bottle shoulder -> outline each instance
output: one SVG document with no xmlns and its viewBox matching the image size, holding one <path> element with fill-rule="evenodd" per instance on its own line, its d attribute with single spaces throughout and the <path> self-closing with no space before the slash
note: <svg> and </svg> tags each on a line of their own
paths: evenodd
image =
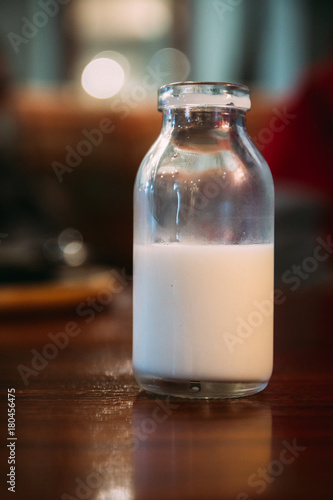
<svg viewBox="0 0 333 500">
<path fill-rule="evenodd" d="M 189 174 L 220 169 L 228 173 L 238 169 L 249 170 L 252 176 L 256 175 L 265 177 L 267 183 L 272 182 L 272 176 L 266 160 L 245 130 L 241 134 L 231 133 L 227 134 L 217 130 L 194 133 L 190 130 L 178 130 L 172 129 L 160 134 L 143 159 L 139 168 L 137 179 L 145 180 L 163 171 L 170 173 L 180 172 Z"/>
</svg>

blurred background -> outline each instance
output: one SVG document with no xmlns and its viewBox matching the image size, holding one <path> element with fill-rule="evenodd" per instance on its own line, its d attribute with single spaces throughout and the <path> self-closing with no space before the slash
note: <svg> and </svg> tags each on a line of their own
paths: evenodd
<svg viewBox="0 0 333 500">
<path fill-rule="evenodd" d="M 86 262 L 119 266 L 131 273 L 132 251 L 132 193 L 135 174 L 144 155 L 160 131 L 161 117 L 157 110 L 157 88 L 165 83 L 183 80 L 226 81 L 248 84 L 251 90 L 252 108 L 248 115 L 248 130 L 272 169 L 277 189 L 276 216 L 276 283 L 289 267 L 312 255 L 319 236 L 326 240 L 332 228 L 333 157 L 332 149 L 333 115 L 333 1 L 327 0 L 0 0 L 0 280 L 20 280 L 25 275 L 37 279 L 45 276 L 48 264 L 39 260 L 64 261 L 75 268 Z M 327 262 L 309 274 L 306 284 L 327 279 Z"/>
</svg>

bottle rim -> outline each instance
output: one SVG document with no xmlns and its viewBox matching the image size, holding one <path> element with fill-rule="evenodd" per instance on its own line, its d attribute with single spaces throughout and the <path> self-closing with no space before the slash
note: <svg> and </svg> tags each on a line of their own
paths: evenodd
<svg viewBox="0 0 333 500">
<path fill-rule="evenodd" d="M 225 82 L 202 82 L 186 81 L 184 82 L 174 82 L 160 87 L 158 93 L 158 110 L 183 107 L 202 107 L 206 108 L 217 107 L 236 109 L 247 111 L 251 108 L 250 93 L 249 87 L 245 85 Z"/>
</svg>

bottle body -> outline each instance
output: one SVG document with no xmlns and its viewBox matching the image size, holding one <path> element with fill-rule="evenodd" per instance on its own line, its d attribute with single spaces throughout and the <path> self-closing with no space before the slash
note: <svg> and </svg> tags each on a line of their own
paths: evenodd
<svg viewBox="0 0 333 500">
<path fill-rule="evenodd" d="M 274 200 L 272 179 L 268 167 L 248 137 L 245 127 L 245 110 L 236 106 L 220 105 L 219 101 L 207 104 L 212 89 L 202 84 L 197 94 L 192 84 L 184 84 L 178 93 L 171 85 L 171 99 L 162 105 L 164 115 L 162 133 L 141 164 L 134 189 L 134 259 L 133 362 L 134 374 L 142 387 L 153 392 L 185 397 L 235 397 L 254 393 L 266 386 L 272 371 L 273 341 L 273 234 Z M 187 100 L 185 104 L 178 101 L 185 93 Z M 224 88 L 217 87 L 223 97 Z"/>
</svg>

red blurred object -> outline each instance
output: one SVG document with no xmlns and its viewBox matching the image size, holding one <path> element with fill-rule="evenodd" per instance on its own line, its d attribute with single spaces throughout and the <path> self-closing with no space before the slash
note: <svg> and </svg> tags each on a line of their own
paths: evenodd
<svg viewBox="0 0 333 500">
<path fill-rule="evenodd" d="M 285 127 L 281 133 L 274 134 L 273 140 L 266 145 L 263 153 L 271 169 L 276 185 L 281 182 L 295 185 L 299 188 L 322 195 L 332 201 L 333 187 L 333 65 L 333 58 L 328 62 L 312 70 L 295 97 L 287 105 L 287 113 L 297 115 Z"/>
</svg>

